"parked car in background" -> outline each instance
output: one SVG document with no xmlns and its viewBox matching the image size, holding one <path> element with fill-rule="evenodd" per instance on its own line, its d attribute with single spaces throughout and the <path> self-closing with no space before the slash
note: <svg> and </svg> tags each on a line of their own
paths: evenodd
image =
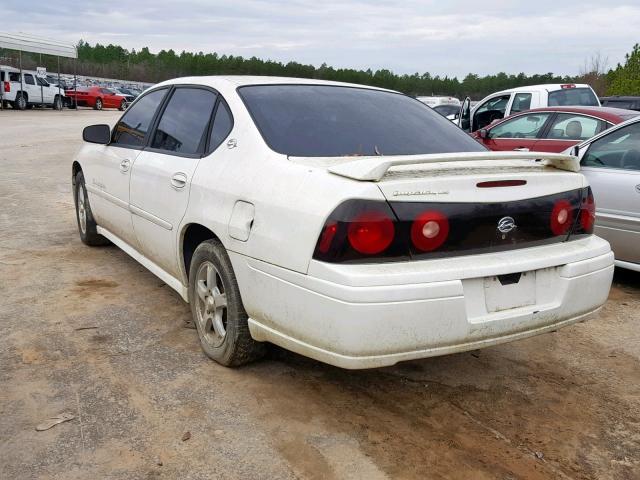
<svg viewBox="0 0 640 480">
<path fill-rule="evenodd" d="M 78 106 L 85 106 L 92 107 L 97 110 L 101 110 L 104 108 L 117 108 L 121 110 L 126 109 L 127 101 L 125 97 L 117 94 L 112 90 L 107 88 L 96 86 L 90 87 L 78 87 L 74 90 L 68 90 L 67 95 L 76 102 Z"/>
<path fill-rule="evenodd" d="M 610 243 L 615 255 L 617 266 L 640 272 L 640 116 L 616 126 L 566 151 L 575 155 L 580 159 L 581 170 L 591 185 L 596 203 L 596 233 Z"/>
<path fill-rule="evenodd" d="M 126 87 L 121 87 L 117 89 L 124 94 L 127 95 L 131 96 L 133 100 L 134 99 L 137 98 L 140 94 L 141 92 L 135 89 Z"/>
<path fill-rule="evenodd" d="M 450 96 L 419 96 L 415 98 L 432 108 L 445 105 L 450 105 L 455 106 L 459 108 L 462 102 L 457 98 Z"/>
<path fill-rule="evenodd" d="M 640 112 L 615 108 L 599 107 L 550 107 L 548 108 L 534 109 L 499 120 L 488 126 L 472 133 L 472 136 L 489 149 L 498 151 L 506 150 L 553 152 L 561 152 L 603 131 L 612 126 L 638 116 Z"/>
<path fill-rule="evenodd" d="M 20 70 L 9 66 L 0 66 L 0 78 L 3 102 L 10 105 L 15 109 L 22 110 L 38 105 L 49 106 L 57 110 L 61 109 L 65 102 L 65 94 L 64 90 L 60 91 L 57 87 L 50 85 L 44 80 L 36 76 L 36 72 L 23 70 L 21 75 Z"/>
<path fill-rule="evenodd" d="M 128 104 L 129 104 L 135 100 L 135 96 L 132 95 L 128 93 L 125 93 L 122 89 L 118 88 L 110 88 L 115 94 L 124 97 L 127 103 Z"/>
<path fill-rule="evenodd" d="M 601 106 L 598 98 L 590 86 L 586 84 L 544 84 L 510 89 L 494 93 L 486 97 L 471 108 L 470 101 L 463 102 L 460 118 L 458 124 L 465 131 L 474 132 L 490 124 L 496 120 L 504 118 L 517 113 L 536 108 L 566 106 Z"/>
<path fill-rule="evenodd" d="M 608 97 L 601 97 L 600 100 L 603 106 L 625 109 L 640 111 L 640 96 L 610 96 Z"/>
<path fill-rule="evenodd" d="M 418 358 L 475 349 L 550 331 L 583 319 L 606 301 L 613 273 L 613 257 L 608 243 L 592 234 L 594 216 L 592 195 L 574 156 L 489 151 L 426 105 L 399 93 L 365 86 L 308 79 L 239 76 L 235 77 L 192 77 L 163 82 L 149 89 L 128 108 L 111 132 L 107 125 L 88 126 L 82 134 L 86 142 L 70 168 L 80 239 L 87 245 L 100 245 L 109 240 L 130 254 L 191 303 L 192 316 L 205 354 L 224 365 L 235 366 L 261 357 L 265 341 L 344 368 L 370 368 Z"/>
<path fill-rule="evenodd" d="M 438 105 L 432 108 L 435 111 L 446 118 L 450 120 L 454 120 L 458 118 L 460 107 L 459 105 Z"/>
</svg>

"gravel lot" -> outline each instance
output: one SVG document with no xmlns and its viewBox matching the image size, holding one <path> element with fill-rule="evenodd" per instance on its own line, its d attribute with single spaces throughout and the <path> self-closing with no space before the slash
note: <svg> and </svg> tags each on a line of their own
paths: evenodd
<svg viewBox="0 0 640 480">
<path fill-rule="evenodd" d="M 0 111 L 0 115 L 0 307 L 0 479 L 134 479 L 277 478 L 640 479 L 640 274 L 618 270 L 608 304 L 588 322 L 535 338 L 473 352 L 400 364 L 391 368 L 356 372 L 339 370 L 274 348 L 265 361 L 231 371 L 208 360 L 201 352 L 195 331 L 182 327 L 190 311 L 177 294 L 116 247 L 90 248 L 81 244 L 77 233 L 71 191 L 71 159 L 81 143 L 81 127 L 94 123 L 114 123 L 120 115 L 115 111 Z M 64 411 L 76 418 L 39 433 L 34 426 Z"/>
</svg>

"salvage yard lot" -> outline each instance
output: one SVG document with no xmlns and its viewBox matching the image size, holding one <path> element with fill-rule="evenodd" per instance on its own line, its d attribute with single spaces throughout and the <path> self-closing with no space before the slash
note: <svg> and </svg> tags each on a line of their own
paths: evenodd
<svg viewBox="0 0 640 480">
<path fill-rule="evenodd" d="M 176 293 L 116 247 L 90 248 L 82 245 L 77 234 L 71 190 L 71 160 L 81 143 L 81 127 L 96 123 L 115 123 L 120 112 L 83 110 L 75 111 L 0 111 L 0 303 L 0 417 L 0 478 L 108 479 L 179 478 L 420 478 L 513 479 L 520 478 L 625 479 L 640 478 L 640 273 L 617 270 L 608 304 L 590 320 L 547 335 L 483 350 L 405 363 L 379 370 L 343 371 L 275 348 L 265 360 L 234 371 L 208 360 L 201 351 L 195 330 L 183 328 L 191 313 Z M 76 418 L 39 433 L 34 426 L 65 411 Z"/>
</svg>

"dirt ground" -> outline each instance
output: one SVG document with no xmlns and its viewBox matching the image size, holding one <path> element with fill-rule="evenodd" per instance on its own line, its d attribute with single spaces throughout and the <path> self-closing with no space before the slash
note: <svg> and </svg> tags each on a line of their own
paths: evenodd
<svg viewBox="0 0 640 480">
<path fill-rule="evenodd" d="M 90 248 L 82 245 L 77 234 L 71 190 L 71 160 L 81 143 L 81 127 L 94 123 L 115 123 L 118 111 L 0 111 L 0 455 L 0 479 L 256 479 L 305 478 L 316 479 L 640 479 L 640 274 L 618 270 L 608 304 L 592 319 L 554 333 L 478 351 L 406 363 L 389 368 L 365 371 L 343 371 L 275 348 L 264 361 L 233 371 L 209 361 L 200 350 L 195 331 L 183 327 L 190 310 L 177 294 L 116 247 Z M 34 428 L 49 417 L 69 411 L 76 418 L 40 433 Z"/>
</svg>

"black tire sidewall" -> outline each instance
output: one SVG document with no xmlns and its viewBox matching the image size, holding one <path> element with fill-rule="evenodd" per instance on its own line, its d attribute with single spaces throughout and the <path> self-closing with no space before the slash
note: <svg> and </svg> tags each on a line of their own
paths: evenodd
<svg viewBox="0 0 640 480">
<path fill-rule="evenodd" d="M 206 355 L 221 364 L 227 366 L 237 366 L 261 356 L 256 352 L 261 349 L 262 345 L 250 338 L 247 321 L 248 317 L 243 305 L 236 279 L 230 260 L 222 244 L 216 240 L 210 240 L 202 243 L 197 247 L 193 255 L 189 272 L 189 295 L 193 322 L 196 326 L 201 345 Z M 212 262 L 220 274 L 227 299 L 227 317 L 226 334 L 221 344 L 216 347 L 210 345 L 203 338 L 197 318 L 197 306 L 196 275 L 200 266 L 206 261 Z"/>
<path fill-rule="evenodd" d="M 97 232 L 97 224 L 94 219 L 89 202 L 84 176 L 82 171 L 79 171 L 76 175 L 73 191 L 77 225 L 79 234 L 82 242 L 87 245 L 91 246 L 104 245 L 109 244 L 108 240 Z M 77 198 L 79 185 L 83 186 L 83 194 L 85 203 L 86 221 L 86 231 L 82 232 L 80 224 Z"/>
</svg>

